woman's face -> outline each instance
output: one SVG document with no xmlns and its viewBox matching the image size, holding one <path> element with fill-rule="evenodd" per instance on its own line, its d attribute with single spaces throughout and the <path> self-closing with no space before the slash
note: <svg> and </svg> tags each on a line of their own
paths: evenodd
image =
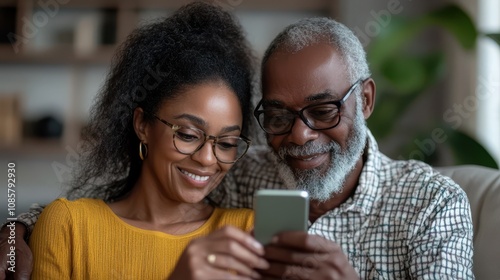
<svg viewBox="0 0 500 280">
<path fill-rule="evenodd" d="M 144 161 L 141 176 L 145 176 L 149 185 L 144 187 L 157 189 L 161 195 L 175 201 L 193 203 L 199 202 L 218 185 L 232 165 L 219 162 L 213 152 L 213 140 L 207 141 L 200 150 L 191 155 L 181 154 L 173 144 L 174 130 L 157 119 L 146 125 L 145 133 L 148 149 L 148 155 Z M 236 94 L 221 82 L 209 82 L 190 87 L 174 99 L 163 102 L 156 114 L 159 118 L 175 125 L 198 128 L 207 135 L 218 136 L 240 136 L 242 127 L 242 112 Z"/>
</svg>

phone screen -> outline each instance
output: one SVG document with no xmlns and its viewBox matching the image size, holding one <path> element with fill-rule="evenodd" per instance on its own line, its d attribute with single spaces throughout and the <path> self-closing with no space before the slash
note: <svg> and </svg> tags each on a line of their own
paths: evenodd
<svg viewBox="0 0 500 280">
<path fill-rule="evenodd" d="M 256 192 L 254 196 L 255 226 L 254 230 L 255 238 L 264 245 L 270 242 L 273 236 L 278 233 L 284 231 L 307 231 L 309 211 L 309 200 L 307 191 L 295 190 L 274 190 L 263 189 Z"/>
</svg>

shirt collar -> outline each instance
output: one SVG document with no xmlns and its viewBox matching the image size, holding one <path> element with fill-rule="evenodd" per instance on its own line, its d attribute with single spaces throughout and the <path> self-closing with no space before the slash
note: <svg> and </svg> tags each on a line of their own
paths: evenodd
<svg viewBox="0 0 500 280">
<path fill-rule="evenodd" d="M 367 142 L 364 155 L 363 155 L 365 159 L 356 190 L 353 196 L 346 201 L 341 207 L 347 210 L 359 211 L 365 214 L 369 214 L 380 196 L 380 178 L 378 172 L 381 168 L 381 155 L 378 149 L 377 143 L 370 130 L 367 127 Z"/>
</svg>

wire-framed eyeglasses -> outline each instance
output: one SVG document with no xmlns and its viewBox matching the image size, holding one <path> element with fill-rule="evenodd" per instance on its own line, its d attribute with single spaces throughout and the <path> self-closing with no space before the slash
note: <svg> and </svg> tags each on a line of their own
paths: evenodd
<svg viewBox="0 0 500 280">
<path fill-rule="evenodd" d="M 340 123 L 341 117 L 340 111 L 341 107 L 358 86 L 364 81 L 359 78 L 348 90 L 342 99 L 334 101 L 330 101 L 322 103 L 309 105 L 303 108 L 299 111 L 295 111 L 287 108 L 277 107 L 263 107 L 263 100 L 260 101 L 254 111 L 254 115 L 258 121 L 261 128 L 267 133 L 273 135 L 282 135 L 290 132 L 297 116 L 310 128 L 314 130 L 324 130 L 334 128 Z"/>
<path fill-rule="evenodd" d="M 251 142 L 252 141 L 243 136 L 217 136 L 207 135 L 204 131 L 197 128 L 177 125 L 169 122 L 153 114 L 152 115 L 162 123 L 170 127 L 173 131 L 173 143 L 178 152 L 185 155 L 192 155 L 201 149 L 208 140 L 213 140 L 212 147 L 212 151 L 219 162 L 229 164 L 238 161 L 242 156 L 246 154 Z"/>
</svg>

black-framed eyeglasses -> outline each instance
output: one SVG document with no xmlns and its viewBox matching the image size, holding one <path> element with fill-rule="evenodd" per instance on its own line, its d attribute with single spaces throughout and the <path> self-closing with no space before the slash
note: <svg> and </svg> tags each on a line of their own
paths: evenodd
<svg viewBox="0 0 500 280">
<path fill-rule="evenodd" d="M 324 130 L 336 127 L 340 122 L 341 118 L 340 111 L 341 107 L 346 101 L 356 88 L 360 84 L 365 80 L 359 78 L 348 90 L 342 99 L 334 101 L 330 101 L 322 103 L 309 105 L 303 108 L 299 111 L 295 111 L 287 108 L 273 107 L 263 108 L 263 100 L 260 101 L 254 111 L 254 115 L 258 121 L 261 128 L 267 133 L 273 135 L 282 135 L 290 132 L 297 116 L 310 128 L 314 130 Z"/>
<path fill-rule="evenodd" d="M 157 120 L 170 127 L 173 131 L 173 143 L 178 152 L 185 155 L 192 155 L 201 149 L 208 140 L 213 140 L 212 149 L 213 152 L 218 161 L 222 163 L 234 163 L 239 160 L 242 156 L 246 154 L 251 142 L 252 141 L 243 136 L 217 136 L 207 135 L 204 131 L 197 128 L 177 125 L 171 123 L 152 114 Z"/>
</svg>

